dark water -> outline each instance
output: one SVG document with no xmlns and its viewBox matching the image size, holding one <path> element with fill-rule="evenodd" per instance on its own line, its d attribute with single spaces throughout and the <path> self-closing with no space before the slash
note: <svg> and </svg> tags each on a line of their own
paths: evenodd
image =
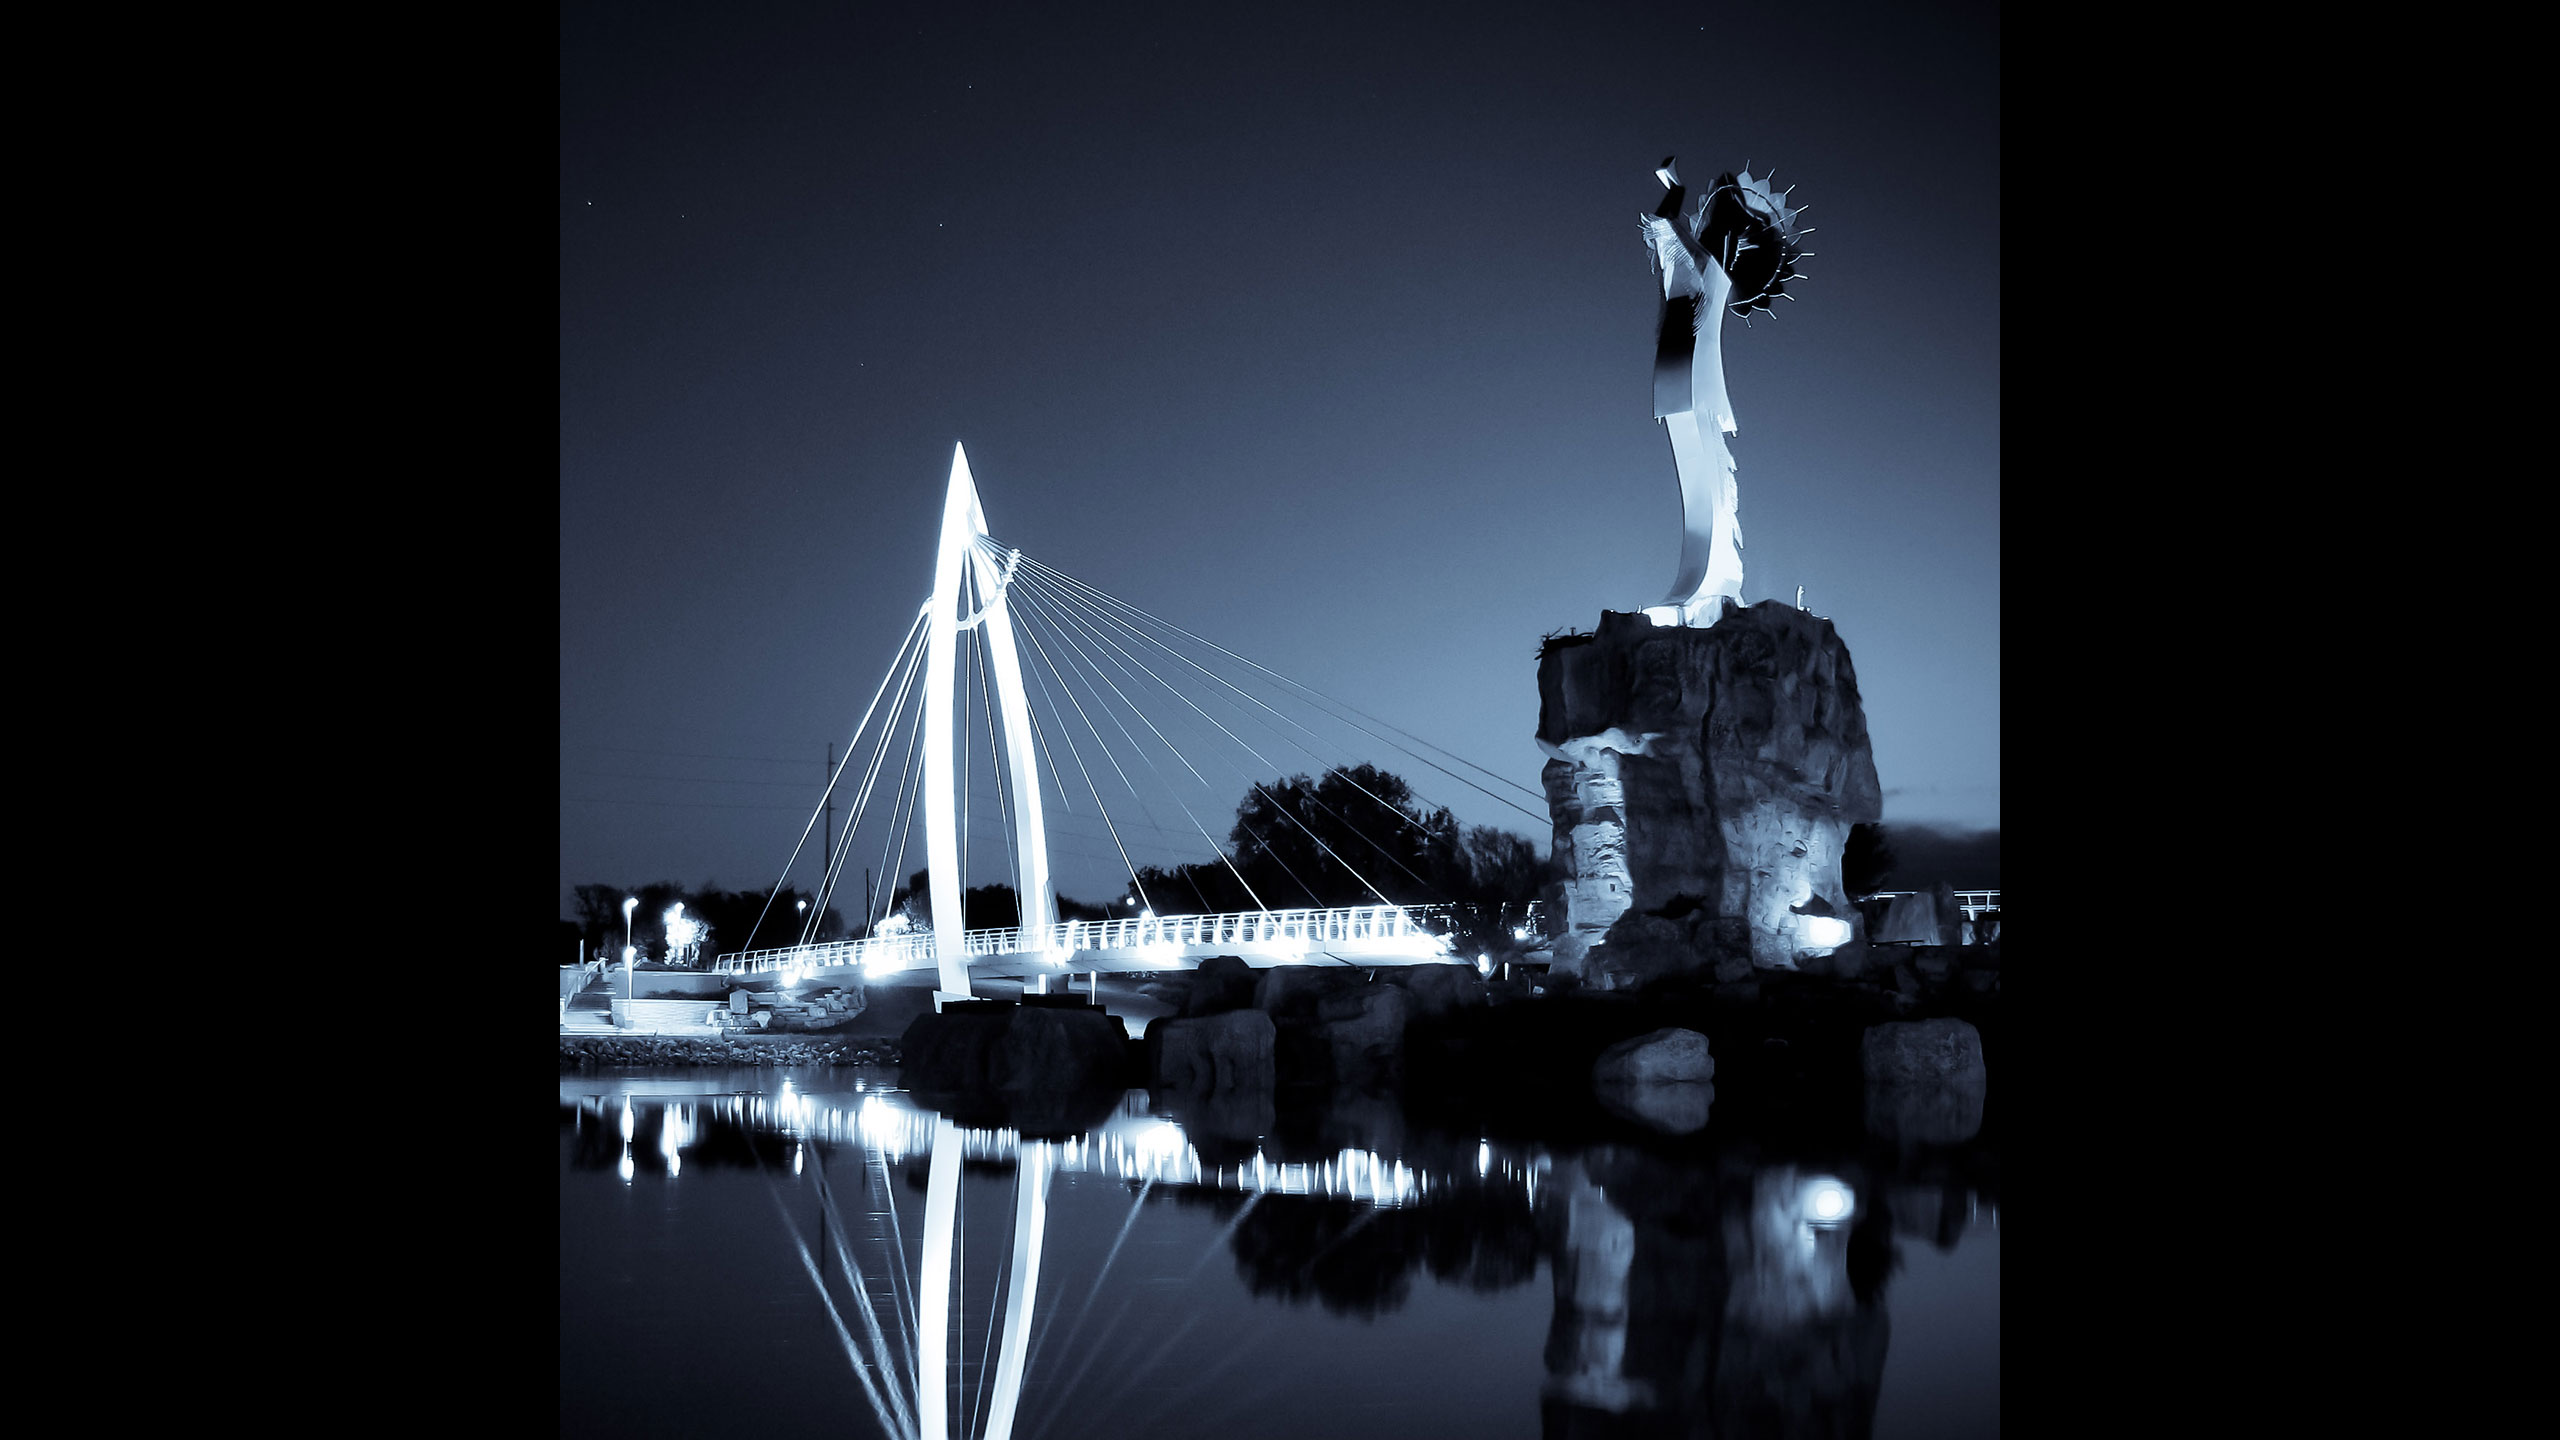
<svg viewBox="0 0 2560 1440">
<path fill-rule="evenodd" d="M 568 1436 L 1132 1436 L 1290 1437 L 1997 1436 L 2000 1231 L 1981 1177 L 1944 1155 L 1796 1154 L 1715 1133 L 1678 1143 L 1525 1141 L 1418 1132 L 1376 1101 L 1350 1104 L 1263 1146 L 1185 1129 L 1137 1091 L 1070 1140 L 959 1126 L 873 1078 L 750 1070 L 561 1079 L 561 1432 Z M 916 1386 L 931 1230 L 949 1237 L 945 1418 L 937 1431 Z M 1021 1305 L 1012 1304 L 1018 1248 L 1038 1250 Z"/>
</svg>

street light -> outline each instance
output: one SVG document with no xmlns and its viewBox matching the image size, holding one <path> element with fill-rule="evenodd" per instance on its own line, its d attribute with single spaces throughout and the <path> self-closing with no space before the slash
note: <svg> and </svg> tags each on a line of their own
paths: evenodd
<svg viewBox="0 0 2560 1440">
<path fill-rule="evenodd" d="M 631 949 L 631 926 L 633 912 L 639 902 L 636 897 L 626 897 L 622 904 L 622 908 L 626 922 L 626 937 L 625 956 L 627 965 Z"/>
</svg>

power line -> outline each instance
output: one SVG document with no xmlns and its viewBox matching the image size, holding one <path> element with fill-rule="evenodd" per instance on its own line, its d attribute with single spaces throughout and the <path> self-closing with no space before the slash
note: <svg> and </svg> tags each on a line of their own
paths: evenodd
<svg viewBox="0 0 2560 1440">
<path fill-rule="evenodd" d="M 797 805 L 708 802 L 686 802 L 651 800 L 636 800 L 570 795 L 562 795 L 562 801 L 577 803 L 640 805 L 668 808 L 719 808 L 799 811 Z"/>
<path fill-rule="evenodd" d="M 805 790 L 807 781 L 770 781 L 713 777 L 650 775 L 627 772 L 607 772 L 573 768 L 562 770 L 562 774 L 574 774 L 606 778 L 617 778 L 678 783 L 705 783 L 797 788 Z"/>
</svg>

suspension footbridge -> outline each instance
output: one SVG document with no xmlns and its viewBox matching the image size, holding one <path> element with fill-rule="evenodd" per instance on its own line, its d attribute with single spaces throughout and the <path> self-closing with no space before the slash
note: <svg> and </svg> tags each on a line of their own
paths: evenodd
<svg viewBox="0 0 2560 1440">
<path fill-rule="evenodd" d="M 826 879 L 791 944 L 744 949 L 716 961 L 721 972 L 792 975 L 851 967 L 868 978 L 930 973 L 939 995 L 970 997 L 973 981 L 1062 970 L 1190 968 L 1211 955 L 1234 955 L 1257 967 L 1299 963 L 1377 966 L 1478 959 L 1453 952 L 1453 932 L 1500 933 L 1525 944 L 1539 935 L 1537 906 L 1523 895 L 1493 909 L 1449 893 L 1469 862 L 1448 808 L 1345 753 L 1343 730 L 1357 731 L 1545 827 L 1544 794 L 1458 757 L 1074 578 L 991 537 L 964 448 L 955 445 L 931 586 L 835 769 L 821 810 L 849 793 L 851 812 L 838 835 L 813 810 L 783 874 L 820 833 Z M 1095 919 L 1061 915 L 1052 872 L 1054 816 L 1072 817 L 1071 836 L 1127 874 L 1126 913 Z M 880 866 L 894 884 L 867 902 L 857 938 L 820 941 L 817 930 L 861 831 L 878 836 Z M 967 927 L 968 867 L 973 849 L 1000 848 L 1013 925 Z M 920 923 L 894 889 L 919 819 L 927 893 Z M 1223 842 L 1210 820 L 1242 790 L 1247 800 Z M 1137 860 L 1148 853 L 1191 857 L 1170 868 Z"/>
</svg>

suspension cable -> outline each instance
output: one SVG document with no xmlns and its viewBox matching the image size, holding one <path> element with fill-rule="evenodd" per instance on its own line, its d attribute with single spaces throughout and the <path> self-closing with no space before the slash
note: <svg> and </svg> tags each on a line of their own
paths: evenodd
<svg viewBox="0 0 2560 1440">
<path fill-rule="evenodd" d="M 1258 909 L 1267 913 L 1269 909 L 1260 898 L 1251 885 L 1236 868 L 1233 862 L 1201 823 L 1196 815 L 1168 783 L 1167 788 L 1184 814 L 1193 824 L 1210 850 L 1237 880 Z M 1100 677 L 1140 719 L 1184 766 L 1188 770 L 1206 786 L 1207 781 L 1164 733 L 1148 719 L 1107 674 L 1102 674 L 1098 666 L 1093 666 L 1093 672 Z M 1150 756 L 1131 736 L 1130 743 L 1140 757 L 1159 778 L 1163 779 L 1162 773 Z M 1091 658 L 1084 655 L 1083 646 L 1061 626 L 1058 631 L 1059 636 L 1075 649 L 1079 655 L 1087 659 L 1088 666 L 1092 664 Z M 1023 593 L 1023 598 L 1027 603 L 1034 599 L 1033 593 L 1027 589 Z M 1124 736 L 1128 734 L 1124 726 L 1120 726 L 1116 714 L 1114 714 L 1115 725 L 1122 729 Z M 1200 898 L 1205 909 L 1209 905 L 1204 894 Z M 1053 623 L 1056 624 L 1055 618 L 1043 615 Z M 1100 703 L 1099 692 L 1096 692 L 1097 703 Z M 1192 882 L 1196 891 L 1196 882 Z"/>
<path fill-rule="evenodd" d="M 1261 794 L 1272 803 L 1277 812 L 1299 826 L 1326 854 L 1334 859 L 1360 884 L 1378 898 L 1381 903 L 1391 905 L 1395 903 L 1363 876 L 1352 866 L 1328 845 L 1291 812 L 1289 807 L 1282 802 L 1268 790 L 1263 787 L 1252 775 L 1243 771 L 1242 767 L 1228 761 L 1229 768 L 1236 770 L 1238 774 L 1244 778 L 1253 791 Z M 1405 866 L 1373 838 L 1368 835 L 1350 822 L 1348 818 L 1333 810 L 1320 799 L 1311 796 L 1319 807 L 1342 822 L 1346 828 L 1380 851 L 1380 853 L 1394 863 L 1418 883 L 1437 894 L 1437 887 L 1432 886 L 1420 876 L 1413 873 L 1410 868 Z M 1192 708 L 1206 718 L 1222 732 L 1253 755 L 1259 761 L 1268 767 L 1273 763 L 1263 756 L 1248 743 L 1243 741 L 1212 716 L 1208 715 L 1206 711 L 1201 711 L 1197 705 L 1193 703 Z M 1135 662 L 1138 670 L 1145 673 L 1159 684 L 1165 686 L 1169 692 L 1173 693 L 1177 699 L 1182 699 L 1186 704 L 1190 704 L 1188 697 L 1184 696 L 1161 677 L 1147 667 L 1141 662 Z M 1292 873 L 1291 878 L 1299 883 L 1301 889 L 1306 890 L 1310 898 L 1321 908 L 1324 904 L 1321 896 L 1301 879 Z M 1255 836 L 1257 843 L 1264 846 L 1265 853 L 1271 853 L 1275 863 L 1279 863 L 1285 872 L 1287 868 L 1285 861 L 1280 860 L 1277 854 L 1269 851 L 1267 843 L 1261 837 Z M 1098 641 L 1112 644 L 1112 649 L 1121 650 L 1122 655 L 1128 653 L 1114 642 L 1109 642 L 1109 636 L 1094 632 Z M 1134 713 L 1138 709 L 1133 702 L 1129 702 L 1125 693 L 1118 691 L 1118 687 L 1114 684 L 1114 693 L 1121 693 L 1123 701 L 1130 704 Z M 1218 850 L 1221 860 L 1226 862 L 1231 872 L 1235 870 L 1232 860 L 1227 859 L 1223 850 Z M 1029 599 L 1035 592 L 1039 582 L 1033 580 L 1032 588 L 1027 588 L 1025 592 L 1025 598 Z M 1079 619 L 1079 625 L 1091 632 L 1092 627 L 1086 625 Z M 1390 813 L 1396 813 L 1393 806 L 1386 806 Z M 1237 877 L 1240 883 L 1244 883 L 1239 871 Z M 1192 773 L 1198 777 L 1198 773 L 1195 767 Z M 1145 720 L 1144 714 L 1140 712 L 1140 719 Z M 1122 667 L 1126 672 L 1128 666 L 1124 663 Z M 1161 731 L 1157 731 L 1159 738 L 1163 738 Z M 1357 788 L 1357 781 L 1353 779 L 1352 783 Z M 1172 748 L 1171 742 L 1167 740 L 1168 747 Z M 1199 777 L 1206 784 L 1205 777 Z M 1152 730 L 1152 722 L 1147 722 Z M 1247 833 L 1252 834 L 1248 826 Z M 1248 893 L 1252 893 L 1248 884 Z M 1365 787 L 1361 787 L 1366 794 Z M 1188 761 L 1183 762 L 1188 766 Z M 1109 683 L 1106 675 L 1106 683 Z M 1382 806 L 1386 802 L 1381 801 Z M 1132 675 L 1133 681 L 1136 676 Z M 1373 799 L 1378 798 L 1373 795 Z M 1179 754 L 1177 749 L 1177 758 Z"/>
<path fill-rule="evenodd" d="M 1137 868 L 1130 858 L 1117 826 L 1100 796 L 1098 788 L 1082 758 L 1080 749 L 1073 740 L 1071 730 L 1064 725 L 1063 713 L 1055 712 L 1053 703 L 1053 713 L 1057 714 L 1059 731 L 1087 784 L 1095 804 L 1111 834 L 1115 846 L 1119 851 L 1125 867 L 1130 875 L 1133 886 L 1142 899 L 1146 899 L 1142 881 L 1138 877 Z M 1058 679 L 1060 688 L 1082 716 L 1082 708 L 1071 690 L 1067 689 L 1064 678 L 1034 630 L 1026 625 L 1023 636 L 1031 641 L 1035 653 L 1050 673 Z M 1102 739 L 1088 717 L 1084 717 L 1099 746 Z M 1148 908 L 1153 908 L 1149 900 Z"/>
<path fill-rule="evenodd" d="M 1491 770 L 1419 737 L 1406 730 L 1314 688 L 1274 671 L 1192 632 L 1073 577 L 1026 554 L 1022 563 L 1036 567 L 1058 580 L 1091 593 L 1110 603 L 1238 661 L 1318 700 L 1341 707 L 1396 732 L 1415 742 L 1444 755 L 1522 793 L 1541 800 L 1545 798 L 1542 793 L 1508 779 Z M 1396 746 L 1405 753 L 1496 799 L 1502 798 L 1416 752 Z M 1529 812 L 1533 818 L 1543 820 L 1549 818 Z M 1367 732 L 1382 740 L 1386 738 Z"/>
<path fill-rule="evenodd" d="M 906 636 L 895 651 L 881 682 L 847 746 L 845 758 L 832 775 L 819 805 L 815 807 L 776 884 L 769 892 L 764 905 L 740 949 L 751 948 L 753 938 L 790 873 L 790 867 L 804 847 L 810 829 L 816 826 L 827 799 L 831 797 L 846 765 L 850 763 L 860 738 L 889 683 L 890 678 L 898 672 L 900 660 L 914 642 L 924 623 L 926 610 L 920 609 Z"/>
<path fill-rule="evenodd" d="M 1134 664 L 1138 670 L 1143 672 L 1192 709 L 1268 769 L 1276 773 L 1282 768 L 1267 757 L 1194 702 L 1142 661 L 1131 655 L 1126 649 L 1110 639 L 1108 635 L 1097 630 L 1089 623 L 1083 622 L 1080 618 L 1079 623 L 1100 642 L 1110 644 L 1112 649 L 1127 657 L 1127 661 L 1122 665 L 1125 673 L 1129 664 Z M 1345 829 L 1368 843 L 1385 858 L 1426 890 L 1438 895 L 1445 901 L 1450 898 L 1428 880 L 1415 872 L 1377 840 L 1351 821 L 1347 815 L 1325 803 L 1321 797 L 1313 792 L 1312 786 L 1308 797 L 1320 809 L 1342 823 Z M 1412 817 L 1405 815 L 1398 807 L 1361 784 L 1357 776 L 1346 767 L 1327 764 L 1323 756 L 1308 748 L 1302 743 L 1291 740 L 1285 734 L 1275 730 L 1274 734 L 1281 734 L 1282 739 L 1294 745 L 1325 768 L 1324 773 L 1328 776 L 1339 775 L 1345 782 L 1378 805 L 1389 815 L 1398 818 L 1403 829 L 1419 829 Z M 1288 809 L 1269 791 L 1265 789 L 1248 773 L 1229 760 L 1229 767 L 1237 772 L 1256 791 L 1264 795 L 1268 799 L 1284 814 L 1289 814 Z M 1120 621 L 1104 612 L 1096 612 L 1105 620 L 1119 625 L 1133 633 L 1144 634 L 1131 627 L 1124 621 Z M 1394 904 L 1373 886 L 1369 886 L 1373 894 L 1377 894 L 1382 903 Z M 1044 583 L 1036 577 L 1024 577 L 1036 585 Z M 1064 595 L 1065 599 L 1072 601 L 1076 598 L 1071 595 Z M 1355 878 L 1359 878 L 1356 871 L 1353 871 Z M 1350 869 L 1346 861 L 1345 866 L 1346 870 Z M 1313 838 L 1313 832 L 1309 830 L 1310 837 Z M 1306 829 L 1301 821 L 1300 828 Z M 1362 879 L 1364 886 L 1369 883 Z"/>
</svg>

